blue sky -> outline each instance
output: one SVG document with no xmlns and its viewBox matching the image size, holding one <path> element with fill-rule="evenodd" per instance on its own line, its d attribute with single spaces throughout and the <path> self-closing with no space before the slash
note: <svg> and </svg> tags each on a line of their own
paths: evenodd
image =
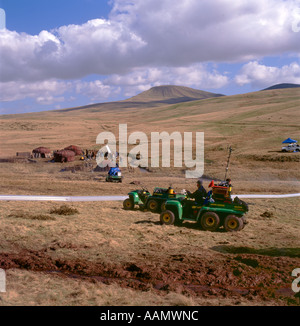
<svg viewBox="0 0 300 326">
<path fill-rule="evenodd" d="M 201 0 L 102 0 L 0 0 L 0 8 L 4 9 L 6 16 L 6 28 L 0 30 L 0 114 L 43 111 L 125 99 L 157 85 L 180 85 L 227 95 L 243 93 L 259 90 L 278 83 L 300 83 L 300 0 Z"/>
<path fill-rule="evenodd" d="M 37 34 L 42 30 L 50 30 L 64 25 L 75 24 L 82 24 L 91 19 L 102 18 L 106 18 L 112 8 L 108 3 L 108 1 L 90 0 L 7 0 L 0 0 L 0 7 L 5 10 L 7 17 L 6 27 L 10 30 L 14 30 L 18 32 L 24 32 L 33 35 Z"/>
</svg>

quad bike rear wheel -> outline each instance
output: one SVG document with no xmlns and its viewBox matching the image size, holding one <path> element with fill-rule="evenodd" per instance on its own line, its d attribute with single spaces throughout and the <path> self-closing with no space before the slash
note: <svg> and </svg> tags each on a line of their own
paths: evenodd
<svg viewBox="0 0 300 326">
<path fill-rule="evenodd" d="M 225 219 L 224 223 L 224 227 L 226 231 L 230 232 L 234 232 L 239 231 L 244 227 L 243 219 L 234 215 L 228 215 Z"/>
</svg>

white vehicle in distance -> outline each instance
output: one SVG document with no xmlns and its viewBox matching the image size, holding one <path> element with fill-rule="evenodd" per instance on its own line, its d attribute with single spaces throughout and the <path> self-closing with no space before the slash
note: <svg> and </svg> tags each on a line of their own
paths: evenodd
<svg viewBox="0 0 300 326">
<path fill-rule="evenodd" d="M 290 143 L 292 144 L 288 144 L 287 146 L 282 147 L 281 151 L 284 152 L 298 152 L 300 151 L 300 147 L 299 145 L 295 143 Z"/>
</svg>

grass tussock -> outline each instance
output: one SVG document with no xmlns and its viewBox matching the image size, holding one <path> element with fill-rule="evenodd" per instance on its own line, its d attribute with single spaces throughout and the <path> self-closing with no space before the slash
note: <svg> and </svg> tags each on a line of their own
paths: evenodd
<svg viewBox="0 0 300 326">
<path fill-rule="evenodd" d="M 276 248 L 277 247 L 264 248 L 260 249 L 242 246 L 215 246 L 213 249 L 219 252 L 225 253 L 236 254 L 245 254 L 260 255 L 274 257 L 281 257 L 300 258 L 300 249 L 298 248 L 290 248 L 286 247 Z M 241 259 L 238 255 L 235 260 L 239 260 Z"/>
<path fill-rule="evenodd" d="M 64 204 L 57 208 L 53 208 L 50 210 L 50 214 L 67 215 L 72 215 L 77 214 L 80 212 L 75 208 L 73 208 L 69 206 Z"/>
<path fill-rule="evenodd" d="M 267 162 L 265 161 L 272 162 L 300 162 L 300 156 L 295 153 L 289 153 L 285 155 L 255 155 L 257 154 L 251 155 L 252 154 L 245 155 L 241 155 L 242 157 L 248 159 L 246 160 L 254 161 Z"/>
<path fill-rule="evenodd" d="M 27 219 L 32 220 L 55 220 L 55 217 L 43 214 L 33 214 L 21 211 L 16 211 L 18 212 L 14 212 L 8 215 L 8 217 L 15 218 Z"/>
</svg>

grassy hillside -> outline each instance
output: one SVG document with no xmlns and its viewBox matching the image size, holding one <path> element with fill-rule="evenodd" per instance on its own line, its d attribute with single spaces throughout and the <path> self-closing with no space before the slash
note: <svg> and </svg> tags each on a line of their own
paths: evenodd
<svg viewBox="0 0 300 326">
<path fill-rule="evenodd" d="M 96 144 L 96 138 L 99 133 L 105 131 L 111 131 L 118 140 L 119 124 L 125 122 L 128 126 L 128 137 L 132 132 L 139 131 L 145 132 L 150 142 L 152 132 L 159 132 L 166 131 L 170 133 L 177 131 L 183 135 L 184 132 L 204 132 L 205 148 L 205 174 L 212 174 L 218 178 L 222 178 L 227 158 L 227 146 L 232 146 L 233 150 L 231 172 L 236 179 L 251 179 L 255 180 L 284 179 L 299 180 L 299 153 L 281 153 L 282 141 L 289 137 L 300 141 L 300 133 L 299 129 L 300 119 L 299 113 L 300 95 L 300 89 L 280 89 L 239 95 L 214 98 L 149 108 L 119 108 L 117 104 L 114 109 L 97 112 L 97 108 L 84 108 L 73 111 L 57 111 L 1 116 L 1 146 L 0 153 L 1 157 L 13 156 L 16 152 L 29 151 L 38 146 L 44 146 L 49 147 L 53 150 L 60 149 L 72 144 L 77 145 L 85 149 L 98 149 L 102 146 Z M 168 173 L 173 169 L 157 169 Z M 150 158 L 150 143 L 149 145 L 149 160 Z"/>
<path fill-rule="evenodd" d="M 99 132 L 106 131 L 111 131 L 118 135 L 118 123 L 128 123 L 128 133 L 135 131 L 143 131 L 149 135 L 153 131 L 187 131 L 203 131 L 205 135 L 205 149 L 209 158 L 211 149 L 233 145 L 238 155 L 269 155 L 281 149 L 281 142 L 288 137 L 300 140 L 299 124 L 300 120 L 299 113 L 300 89 L 279 89 L 232 96 L 220 97 L 148 108 L 118 108 L 118 102 L 113 106 L 113 110 L 109 109 L 98 112 L 96 107 L 84 108 L 73 111 L 57 111 L 1 116 L 1 156 L 14 155 L 16 151 L 28 151 L 38 146 L 42 145 L 57 149 L 72 143 L 85 147 L 96 146 L 95 141 Z"/>
<path fill-rule="evenodd" d="M 298 198 L 282 199 L 249 199 L 248 224 L 242 231 L 231 233 L 222 231 L 210 232 L 201 230 L 196 223 L 185 222 L 181 227 L 160 225 L 158 214 L 140 210 L 126 211 L 122 209 L 122 202 L 75 202 L 68 205 L 75 210 L 74 215 L 59 215 L 60 202 L 2 201 L 0 212 L 0 267 L 6 270 L 7 292 L 0 294 L 0 305 L 166 305 L 179 306 L 190 305 L 299 305 L 299 299 L 291 289 L 291 271 L 300 264 Z M 149 139 L 152 131 L 205 132 L 205 174 L 204 185 L 207 190 L 210 180 L 224 177 L 229 145 L 233 147 L 229 170 L 234 194 L 263 193 L 289 193 L 300 192 L 299 153 L 281 153 L 281 142 L 288 137 L 300 141 L 299 118 L 300 92 L 297 88 L 274 90 L 171 104 L 148 107 L 147 102 L 112 103 L 68 110 L 0 116 L 1 157 L 15 156 L 16 152 L 30 151 L 37 146 L 47 146 L 54 150 L 77 144 L 84 149 L 97 149 L 96 138 L 101 131 L 112 131 L 118 139 L 119 122 L 128 124 L 128 136 L 135 131 L 143 131 Z M 175 169 L 157 168 L 148 171 L 123 169 L 124 182 L 113 184 L 105 182 L 106 172 L 94 172 L 96 160 L 82 161 L 78 159 L 73 163 L 49 163 L 47 159 L 36 159 L 32 162 L 0 163 L 1 194 L 71 196 L 126 195 L 129 191 L 146 186 L 150 192 L 157 186 L 166 187 L 172 184 L 175 190 L 196 190 L 195 179 L 185 179 L 184 167 Z"/>
</svg>

